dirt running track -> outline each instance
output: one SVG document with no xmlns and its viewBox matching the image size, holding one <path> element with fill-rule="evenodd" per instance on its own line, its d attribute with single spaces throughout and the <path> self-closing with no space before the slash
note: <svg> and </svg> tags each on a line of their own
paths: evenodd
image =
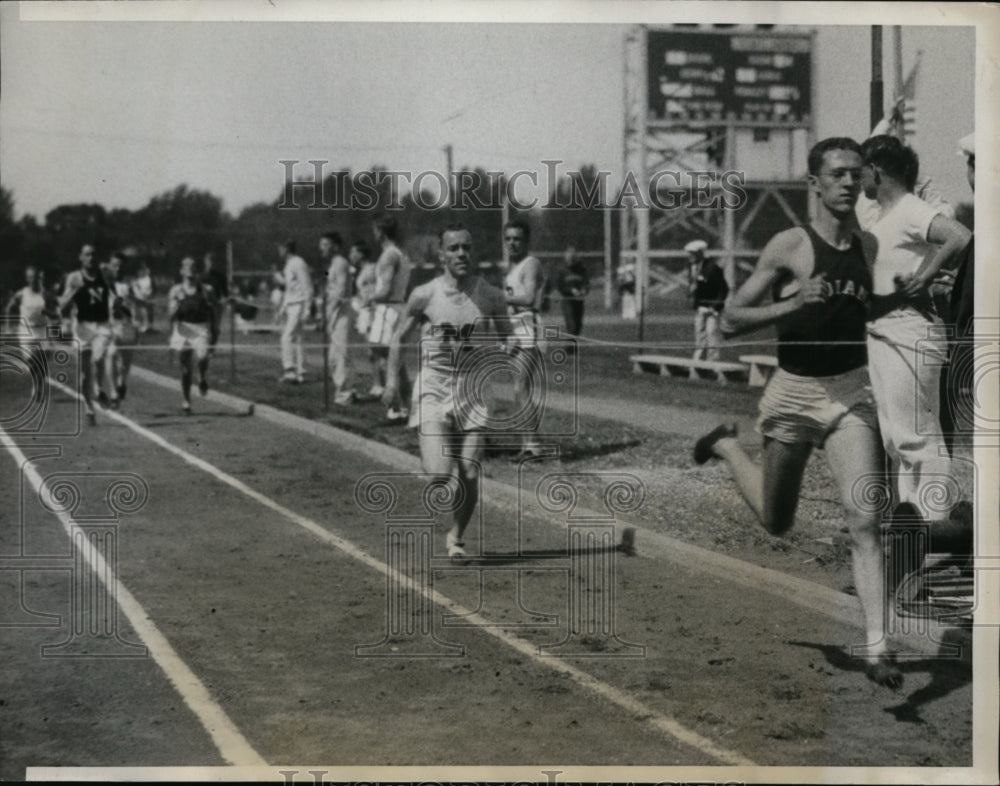
<svg viewBox="0 0 1000 786">
<path fill-rule="evenodd" d="M 869 683 L 844 648 L 860 640 L 855 628 L 742 585 L 642 554 L 592 553 L 613 571 L 613 586 L 586 585 L 566 565 L 566 518 L 526 504 L 518 543 L 516 510 L 489 502 L 482 506 L 486 553 L 523 556 L 496 560 L 491 570 L 432 570 L 432 583 L 398 618 L 431 626 L 437 638 L 393 636 L 378 651 L 394 657 L 357 657 L 356 646 L 382 643 L 389 625 L 386 515 L 362 511 L 355 499 L 355 483 L 368 473 L 399 473 L 364 456 L 211 401 L 197 401 L 194 417 L 179 415 L 176 393 L 134 378 L 123 416 L 140 427 L 137 431 L 106 414 L 75 438 L 19 440 L 19 449 L 29 460 L 58 443 L 63 455 L 31 461 L 41 479 L 67 472 L 83 493 L 76 517 L 107 514 L 104 473 L 138 475 L 149 488 L 148 503 L 122 518 L 117 530 L 119 578 L 145 625 L 141 633 L 118 611 L 119 638 L 151 646 L 148 657 L 113 659 L 42 657 L 40 647 L 59 644 L 69 636 L 70 570 L 53 568 L 13 570 L 12 555 L 70 555 L 69 541 L 61 519 L 45 508 L 8 446 L 0 478 L 0 569 L 0 743 L 0 779 L 22 779 L 27 766 L 112 766 L 331 763 L 338 765 L 644 765 L 971 766 L 972 673 L 967 661 L 920 658 L 905 662 L 906 684 L 899 694 Z M 594 631 L 566 642 L 575 657 L 539 656 L 539 647 L 566 640 L 571 599 L 596 602 L 613 596 L 615 640 Z M 421 479 L 400 477 L 398 516 L 416 516 Z M 50 423 L 67 426 L 77 408 L 72 397 L 59 393 L 51 404 Z M 400 657 L 438 647 L 450 657 Z M 57 627 L 25 627 L 52 617 L 62 615 Z M 437 530 L 434 565 L 439 566 L 443 537 Z M 479 610 L 463 627 L 454 615 Z M 19 394 L 5 379 L 4 397 Z M 417 585 L 429 577 L 415 569 Z"/>
</svg>

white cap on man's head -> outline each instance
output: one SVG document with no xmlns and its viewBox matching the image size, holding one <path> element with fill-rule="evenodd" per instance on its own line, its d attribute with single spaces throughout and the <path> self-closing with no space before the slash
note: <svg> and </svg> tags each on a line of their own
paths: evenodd
<svg viewBox="0 0 1000 786">
<path fill-rule="evenodd" d="M 702 253 L 709 247 L 706 241 L 698 239 L 689 242 L 684 248 L 685 251 L 689 253 Z"/>
<path fill-rule="evenodd" d="M 975 156 L 975 150 L 974 145 L 975 137 L 975 133 L 973 132 L 959 140 L 958 144 L 959 146 L 959 154 L 967 156 Z"/>
</svg>

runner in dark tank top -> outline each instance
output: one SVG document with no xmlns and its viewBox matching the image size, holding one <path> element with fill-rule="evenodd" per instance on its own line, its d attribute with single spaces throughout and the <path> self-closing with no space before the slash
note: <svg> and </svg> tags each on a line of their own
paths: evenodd
<svg viewBox="0 0 1000 786">
<path fill-rule="evenodd" d="M 730 337 L 774 324 L 779 337 L 778 366 L 761 396 L 758 429 L 765 440 L 760 464 L 751 459 L 738 438 L 736 424 L 722 424 L 696 441 L 692 457 L 697 464 L 721 458 L 730 468 L 737 487 L 766 531 L 781 536 L 793 526 L 806 465 L 813 448 L 821 448 L 841 498 L 844 523 L 850 533 L 855 588 L 864 614 L 866 641 L 851 652 L 862 659 L 867 677 L 894 690 L 902 686 L 902 674 L 887 644 L 884 609 L 884 571 L 880 513 L 865 497 L 882 498 L 885 493 L 884 463 L 865 353 L 866 305 L 872 286 L 854 215 L 864 169 L 859 144 L 848 138 L 829 138 L 813 146 L 808 158 L 808 185 L 815 199 L 815 214 L 809 227 L 794 227 L 778 233 L 766 244 L 750 277 L 728 298 L 722 316 L 722 331 Z"/>
<path fill-rule="evenodd" d="M 826 301 L 810 303 L 780 319 L 777 324 L 778 340 L 777 358 L 781 368 L 800 376 L 819 377 L 837 375 L 863 366 L 867 363 L 866 342 L 867 305 L 871 291 L 871 278 L 858 236 L 853 237 L 849 249 L 837 249 L 821 238 L 810 225 L 802 226 L 809 236 L 814 254 L 813 276 L 823 276 L 828 290 Z M 781 298 L 775 285 L 774 301 L 788 298 Z"/>
</svg>

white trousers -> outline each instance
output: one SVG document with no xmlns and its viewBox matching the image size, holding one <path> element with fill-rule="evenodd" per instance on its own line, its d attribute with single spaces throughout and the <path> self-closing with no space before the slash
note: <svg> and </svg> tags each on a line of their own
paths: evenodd
<svg viewBox="0 0 1000 786">
<path fill-rule="evenodd" d="M 722 342 L 722 336 L 720 328 L 720 316 L 717 310 L 707 307 L 701 306 L 696 309 L 695 320 L 695 350 L 692 359 L 699 360 L 717 361 L 721 358 L 719 348 Z"/>
<path fill-rule="evenodd" d="M 637 317 L 637 301 L 634 293 L 626 292 L 622 292 L 621 297 L 622 317 L 626 320 L 635 320 Z"/>
<path fill-rule="evenodd" d="M 337 392 L 342 392 L 350 375 L 349 348 L 349 342 L 352 312 L 344 306 L 334 310 L 329 319 L 328 328 L 328 341 L 329 345 L 328 358 L 332 380 Z"/>
<path fill-rule="evenodd" d="M 293 370 L 300 375 L 304 373 L 304 356 L 302 344 L 303 336 L 303 322 L 308 304 L 303 302 L 287 305 L 285 311 L 285 321 L 280 342 L 283 371 Z"/>
<path fill-rule="evenodd" d="M 869 324 L 867 341 L 869 370 L 883 444 L 893 462 L 899 501 L 912 503 L 927 522 L 945 520 L 959 498 L 939 420 L 940 376 L 947 354 L 946 340 L 933 331 L 941 326 L 910 310 L 899 310 L 891 313 Z"/>
</svg>

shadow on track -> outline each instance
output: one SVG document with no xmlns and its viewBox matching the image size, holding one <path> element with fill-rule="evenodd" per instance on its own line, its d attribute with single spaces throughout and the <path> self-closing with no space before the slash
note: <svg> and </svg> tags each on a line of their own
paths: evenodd
<svg viewBox="0 0 1000 786">
<path fill-rule="evenodd" d="M 930 656 L 919 659 L 900 659 L 898 665 L 905 675 L 928 673 L 932 676 L 930 683 L 910 693 L 902 703 L 884 708 L 885 712 L 894 716 L 898 722 L 921 724 L 926 723 L 919 711 L 921 707 L 956 690 L 972 681 L 971 665 L 966 658 L 942 658 Z M 865 661 L 852 655 L 839 646 L 800 641 L 787 641 L 792 645 L 816 650 L 821 653 L 831 668 L 865 674 Z M 953 643 L 941 642 L 947 646 Z"/>
</svg>

